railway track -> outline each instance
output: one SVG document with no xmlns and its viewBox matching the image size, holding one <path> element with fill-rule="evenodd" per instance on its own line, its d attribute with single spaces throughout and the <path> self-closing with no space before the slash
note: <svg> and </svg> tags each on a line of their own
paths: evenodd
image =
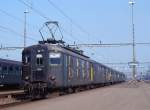
<svg viewBox="0 0 150 110">
<path fill-rule="evenodd" d="M 24 100 L 20 97 L 23 97 L 25 94 L 23 90 L 18 90 L 14 91 L 6 91 L 0 92 L 0 108 L 7 107 L 8 106 L 17 104 L 26 102 L 26 100 Z"/>
<path fill-rule="evenodd" d="M 28 97 L 26 97 L 26 95 L 23 90 L 18 90 L 20 91 L 6 91 L 0 92 L 0 110 L 2 108 L 18 105 L 28 103 L 32 101 L 34 100 L 32 100 Z M 55 92 L 50 94 L 46 97 L 46 99 L 58 97 L 59 96 L 59 92 Z M 34 101 L 36 101 L 35 99 Z"/>
<path fill-rule="evenodd" d="M 28 103 L 32 101 L 34 101 L 29 98 L 25 97 L 25 94 L 23 90 L 18 90 L 20 91 L 14 91 L 0 92 L 0 109 L 2 108 L 11 107 L 9 106 L 14 106 L 22 104 Z M 49 94 L 46 98 L 47 99 L 55 98 L 59 96 L 60 96 L 60 92 L 59 91 L 55 91 L 55 92 Z M 75 92 L 72 92 L 64 94 L 62 95 L 67 95 L 69 94 L 76 93 L 84 91 L 89 90 L 89 89 L 82 89 Z M 102 86 L 102 88 L 105 88 L 110 87 L 108 85 L 106 86 Z M 114 85 L 109 85 L 112 86 L 118 85 L 120 84 L 116 84 Z M 99 87 L 95 87 L 96 90 L 96 88 L 100 88 Z M 36 101 L 40 101 L 38 100 L 33 100 Z M 92 89 L 91 90 L 95 89 L 94 88 Z"/>
</svg>

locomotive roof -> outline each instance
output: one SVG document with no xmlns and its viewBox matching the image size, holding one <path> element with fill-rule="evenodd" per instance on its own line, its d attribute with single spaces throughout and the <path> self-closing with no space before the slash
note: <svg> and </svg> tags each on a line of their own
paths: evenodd
<svg viewBox="0 0 150 110">
<path fill-rule="evenodd" d="M 12 60 L 6 59 L 4 59 L 0 58 L 0 63 L 7 63 L 12 64 L 21 65 L 21 62 Z"/>
<path fill-rule="evenodd" d="M 43 43 L 45 44 L 39 44 L 30 46 L 24 49 L 25 51 L 29 49 L 34 49 L 39 47 L 40 46 L 46 48 L 50 51 L 51 50 L 55 50 L 65 53 L 72 55 L 77 56 L 83 59 L 89 60 L 91 59 L 87 56 L 79 52 L 78 51 L 63 45 L 57 44 Z"/>
<path fill-rule="evenodd" d="M 64 52 L 72 54 L 70 53 L 74 54 L 73 53 L 77 55 L 80 55 L 81 56 L 89 59 L 89 57 L 83 54 L 82 51 L 78 50 L 75 49 L 70 47 L 59 45 L 49 45 L 48 43 L 48 49 L 51 49 L 49 50 L 54 49 L 59 49 L 57 50 Z"/>
</svg>

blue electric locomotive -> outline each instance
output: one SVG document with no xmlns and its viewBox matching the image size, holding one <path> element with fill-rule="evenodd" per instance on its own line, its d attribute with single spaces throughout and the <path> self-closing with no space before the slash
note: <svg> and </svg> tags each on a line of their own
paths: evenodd
<svg viewBox="0 0 150 110">
<path fill-rule="evenodd" d="M 59 41 L 53 40 L 48 40 L 46 41 L 40 42 L 40 43 L 36 45 L 30 46 L 24 49 L 22 53 L 23 69 L 23 79 L 25 82 L 25 88 L 26 90 L 32 98 L 45 97 L 48 92 L 48 90 L 54 90 L 56 89 L 64 92 L 69 89 L 75 90 L 76 88 L 89 87 L 93 87 L 99 85 L 106 84 L 117 83 L 125 81 L 125 75 L 122 73 L 112 69 L 102 64 L 92 60 L 88 57 L 83 54 L 82 52 L 64 45 Z"/>
</svg>

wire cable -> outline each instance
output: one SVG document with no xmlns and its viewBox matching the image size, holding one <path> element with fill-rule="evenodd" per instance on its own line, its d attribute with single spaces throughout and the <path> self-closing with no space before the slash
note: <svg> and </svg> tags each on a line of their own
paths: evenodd
<svg viewBox="0 0 150 110">
<path fill-rule="evenodd" d="M 38 9 L 34 8 L 27 3 L 22 0 L 18 0 L 18 1 L 28 7 L 40 16 L 45 19 L 49 21 L 53 21 L 52 20 L 40 11 Z M 61 27 L 61 28 L 67 35 L 72 36 L 72 33 L 68 32 L 68 31 Z M 75 37 L 74 35 L 73 37 Z"/>
<path fill-rule="evenodd" d="M 45 19 L 49 21 L 50 20 L 52 20 L 46 16 L 44 15 L 46 14 L 44 14 L 35 8 L 34 8 L 27 3 L 22 0 L 18 0 L 19 2 L 25 5 L 35 12 L 40 16 Z"/>
<path fill-rule="evenodd" d="M 90 36 L 90 33 L 88 32 L 81 26 L 74 21 L 73 21 L 71 17 L 70 17 L 61 9 L 53 2 L 50 0 L 48 0 L 49 4 L 55 8 L 57 10 L 65 17 L 75 26 L 81 31 L 89 36 Z"/>
<path fill-rule="evenodd" d="M 10 28 L 6 27 L 0 25 L 0 28 L 8 31 L 18 36 L 23 37 L 25 37 L 23 35 L 17 32 Z M 26 37 L 29 39 L 37 42 L 37 40 L 32 38 L 28 36 Z"/>
</svg>

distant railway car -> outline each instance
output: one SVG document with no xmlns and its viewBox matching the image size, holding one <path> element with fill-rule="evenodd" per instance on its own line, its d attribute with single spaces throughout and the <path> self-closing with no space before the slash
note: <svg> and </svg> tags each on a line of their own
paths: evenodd
<svg viewBox="0 0 150 110">
<path fill-rule="evenodd" d="M 102 64 L 92 60 L 88 57 L 82 54 L 82 52 L 69 47 L 65 46 L 58 41 L 52 40 L 48 40 L 46 41 L 40 42 L 40 43 L 36 45 L 30 46 L 24 49 L 22 53 L 23 73 L 23 79 L 25 82 L 25 90 L 33 97 L 42 97 L 47 95 L 49 89 L 50 90 L 58 89 L 61 91 L 66 91 L 71 88 L 73 91 L 77 88 L 86 87 L 92 87 L 96 85 L 106 84 L 117 83 L 125 81 L 125 75 L 122 73 L 112 69 Z"/>
<path fill-rule="evenodd" d="M 21 72 L 21 67 L 22 69 L 21 64 L 21 62 L 10 60 L 4 59 L 0 59 L 0 86 L 3 87 L 13 87 L 11 88 L 15 87 L 19 87 L 22 83 Z"/>
</svg>

